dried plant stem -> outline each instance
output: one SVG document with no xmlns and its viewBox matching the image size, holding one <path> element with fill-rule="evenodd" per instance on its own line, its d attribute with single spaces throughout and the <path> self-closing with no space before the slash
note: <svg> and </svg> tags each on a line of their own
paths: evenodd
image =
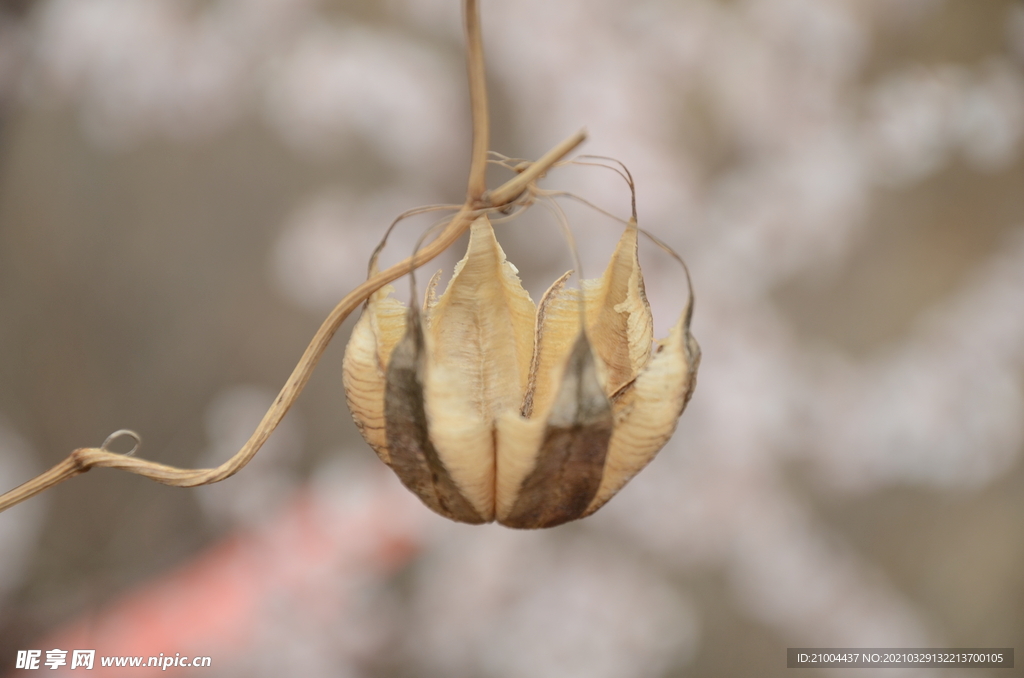
<svg viewBox="0 0 1024 678">
<path fill-rule="evenodd" d="M 472 146 L 467 195 L 467 204 L 477 202 L 486 190 L 486 169 L 490 135 L 489 112 L 486 85 L 486 75 L 479 12 L 476 0 L 467 0 L 464 4 L 465 35 L 472 124 Z"/>
<path fill-rule="evenodd" d="M 492 191 L 486 191 L 486 167 L 489 139 L 489 122 L 482 43 L 476 0 L 465 0 L 465 13 L 470 96 L 473 125 L 473 145 L 466 202 L 436 239 L 412 256 L 371 277 L 343 298 L 321 325 L 275 400 L 246 444 L 231 458 L 216 468 L 204 469 L 183 469 L 113 452 L 103 448 L 82 448 L 74 450 L 69 457 L 43 474 L 0 496 L 0 512 L 91 468 L 102 467 L 122 469 L 170 486 L 189 487 L 213 483 L 229 477 L 246 465 L 271 435 L 304 388 L 323 353 L 344 320 L 375 291 L 433 259 L 449 247 L 462 235 L 477 216 L 488 211 L 505 207 L 517 199 L 529 185 L 580 144 L 586 136 L 583 130 L 566 139 L 514 178 Z"/>
</svg>

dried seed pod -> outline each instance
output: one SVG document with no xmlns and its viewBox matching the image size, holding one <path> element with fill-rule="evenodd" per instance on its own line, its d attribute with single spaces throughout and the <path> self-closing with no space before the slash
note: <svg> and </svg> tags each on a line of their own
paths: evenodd
<svg viewBox="0 0 1024 678">
<path fill-rule="evenodd" d="M 567 274 L 553 284 L 536 308 L 497 242 L 486 216 L 473 223 L 467 254 L 456 267 L 452 280 L 440 298 L 435 295 L 436 275 L 429 286 L 422 319 L 415 307 L 406 312 L 385 287 L 370 298 L 348 344 L 344 362 L 344 380 L 348 402 L 360 431 L 379 456 L 428 507 L 454 520 L 472 523 L 495 521 L 516 528 L 549 527 L 582 517 L 598 509 L 648 463 L 669 438 L 694 388 L 700 350 L 689 332 L 689 306 L 671 332 L 652 353 L 652 321 L 637 257 L 637 227 L 631 221 L 601 279 L 583 281 L 582 290 L 565 289 Z"/>
</svg>

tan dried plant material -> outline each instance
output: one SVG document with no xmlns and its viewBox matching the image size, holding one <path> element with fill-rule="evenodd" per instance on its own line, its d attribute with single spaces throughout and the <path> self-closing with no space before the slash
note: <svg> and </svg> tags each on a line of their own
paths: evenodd
<svg viewBox="0 0 1024 678">
<path fill-rule="evenodd" d="M 371 276 L 345 296 L 324 320 L 249 440 L 231 457 L 214 468 L 179 468 L 133 456 L 142 441 L 133 431 L 116 431 L 99 447 L 81 447 L 47 471 L 0 496 L 0 512 L 97 466 L 124 470 L 170 486 L 191 487 L 224 481 L 244 467 L 273 433 L 308 382 L 323 353 L 348 315 L 367 302 L 347 347 L 343 374 L 349 406 L 365 439 L 387 465 L 432 509 L 455 520 L 473 523 L 497 521 L 511 527 L 532 528 L 557 525 L 592 513 L 607 501 L 658 452 L 670 436 L 693 390 L 700 352 L 688 329 L 693 297 L 670 336 L 652 347 L 652 324 L 637 257 L 637 222 L 631 220 L 604 275 L 573 290 L 565 287 L 568 274 L 556 281 L 535 306 L 497 242 L 487 214 L 508 214 L 544 195 L 535 183 L 586 139 L 582 130 L 566 138 L 535 161 L 498 161 L 517 175 L 491 190 L 486 187 L 486 171 L 489 160 L 489 116 L 478 0 L 463 0 L 473 140 L 466 198 L 434 240 L 403 261 Z M 432 280 L 422 312 L 392 299 L 390 283 L 420 267 L 454 244 L 468 228 L 471 234 L 468 250 L 446 291 L 438 297 Z M 108 449 L 121 436 L 136 442 L 126 455 Z M 409 211 L 403 217 L 435 210 L 427 207 Z"/>
<path fill-rule="evenodd" d="M 486 214 L 473 221 L 466 255 L 456 266 L 451 282 L 439 299 L 434 292 L 437 276 L 430 283 L 422 312 L 413 306 L 407 310 L 383 288 L 369 299 L 346 349 L 343 374 L 348 403 L 360 432 L 379 456 L 430 509 L 454 520 L 471 523 L 497 522 L 515 528 L 551 527 L 588 515 L 602 506 L 651 460 L 670 437 L 693 389 L 701 351 L 689 331 L 690 303 L 667 338 L 652 346 L 652 320 L 638 260 L 638 229 L 631 219 L 601 279 L 583 281 L 579 291 L 565 287 L 569 273 L 556 280 L 535 306 L 498 243 Z"/>
</svg>

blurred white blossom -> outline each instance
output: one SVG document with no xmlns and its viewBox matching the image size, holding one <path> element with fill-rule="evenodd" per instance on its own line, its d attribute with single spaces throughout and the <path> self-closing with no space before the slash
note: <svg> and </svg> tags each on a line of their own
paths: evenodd
<svg viewBox="0 0 1024 678">
<path fill-rule="evenodd" d="M 602 545 L 586 539 L 566 539 L 534 532 L 517 532 L 491 527 L 469 531 L 459 525 L 444 531 L 420 569 L 413 603 L 414 629 L 406 644 L 411 660 L 430 676 L 475 675 L 497 678 L 609 678 L 625 675 L 653 678 L 688 662 L 696 648 L 700 628 L 694 610 L 662 574 L 609 544 Z"/>
<path fill-rule="evenodd" d="M 905 342 L 864 362 L 854 363 L 834 355 L 828 376 L 814 385 L 816 424 L 813 448 L 825 483 L 863 490 L 895 482 L 919 483 L 941 487 L 978 487 L 991 482 L 1018 460 L 1024 443 L 1024 388 L 1020 379 L 1024 368 L 1024 229 L 1019 229 L 1006 239 L 1005 248 L 979 273 L 946 302 L 931 310 Z"/>
<path fill-rule="evenodd" d="M 346 294 L 366 279 L 370 256 L 380 241 L 387 226 L 415 200 L 409 193 L 401 194 L 394 192 L 359 194 L 348 192 L 327 191 L 312 196 L 297 206 L 284 225 L 271 252 L 271 275 L 276 288 L 291 302 L 318 314 L 326 313 Z M 388 255 L 403 258 L 412 254 L 419 233 L 400 227 L 388 239 Z"/>
<path fill-rule="evenodd" d="M 267 88 L 266 109 L 268 118 L 286 141 L 305 154 L 321 157 L 357 140 L 368 144 L 396 167 L 419 174 L 453 168 L 453 161 L 461 159 L 467 106 L 455 76 L 459 65 L 448 63 L 430 49 L 401 36 L 363 28 L 340 30 L 325 27 L 311 30 L 275 62 Z"/>
<path fill-rule="evenodd" d="M 917 67 L 886 76 L 870 94 L 865 132 L 867 144 L 872 153 L 874 175 L 889 185 L 915 184 L 941 168 L 955 150 L 961 147 L 968 160 L 977 167 L 991 170 L 1003 168 L 1018 157 L 1020 141 L 1024 133 L 1024 76 L 1020 69 L 1000 60 L 987 63 L 979 75 L 958 64 L 927 68 Z"/>
</svg>

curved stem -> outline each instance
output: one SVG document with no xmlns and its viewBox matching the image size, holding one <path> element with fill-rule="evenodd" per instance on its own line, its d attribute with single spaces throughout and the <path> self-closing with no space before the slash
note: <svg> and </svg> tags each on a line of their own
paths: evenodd
<svg viewBox="0 0 1024 678">
<path fill-rule="evenodd" d="M 0 512 L 93 467 L 117 468 L 144 476 L 167 485 L 186 487 L 208 484 L 228 478 L 247 464 L 273 432 L 304 388 L 323 353 L 345 319 L 375 291 L 431 260 L 453 244 L 462 235 L 477 216 L 487 211 L 504 207 L 520 195 L 525 187 L 519 185 L 524 174 L 533 170 L 534 177 L 542 174 L 582 142 L 586 135 L 581 132 L 566 139 L 525 171 L 491 193 L 500 196 L 501 200 L 492 200 L 490 208 L 478 209 L 468 204 L 464 205 L 437 238 L 414 255 L 371 277 L 343 298 L 321 325 L 275 400 L 246 444 L 231 458 L 216 468 L 206 469 L 183 469 L 113 452 L 100 448 L 80 448 L 47 472 L 0 496 Z"/>
</svg>

